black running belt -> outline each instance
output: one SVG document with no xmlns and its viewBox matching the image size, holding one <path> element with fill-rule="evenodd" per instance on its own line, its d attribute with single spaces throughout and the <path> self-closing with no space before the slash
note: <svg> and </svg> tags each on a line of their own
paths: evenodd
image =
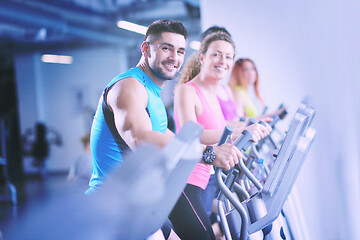
<svg viewBox="0 0 360 240">
<path fill-rule="evenodd" d="M 109 109 L 106 103 L 106 97 L 108 92 L 108 88 L 107 87 L 104 91 L 103 95 L 102 108 L 105 120 L 108 127 L 115 141 L 122 153 L 123 154 L 131 150 L 122 137 L 121 137 L 116 128 L 114 120 L 114 116 L 113 112 Z"/>
</svg>

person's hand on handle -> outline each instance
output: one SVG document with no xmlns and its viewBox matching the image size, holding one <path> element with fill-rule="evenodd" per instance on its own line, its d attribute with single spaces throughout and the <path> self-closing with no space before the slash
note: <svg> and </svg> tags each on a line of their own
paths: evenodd
<svg viewBox="0 0 360 240">
<path fill-rule="evenodd" d="M 265 136 L 269 135 L 272 131 L 272 126 L 271 128 L 270 122 L 265 122 L 265 126 L 263 125 L 266 129 L 265 132 Z"/>
<path fill-rule="evenodd" d="M 257 121 L 262 121 L 268 123 L 273 121 L 273 120 L 272 116 L 274 115 L 269 116 L 271 115 L 262 115 L 264 116 L 260 116 L 254 119 Z"/>
<path fill-rule="evenodd" d="M 261 139 L 269 135 L 272 130 L 272 129 L 268 123 L 264 123 L 263 121 L 263 124 L 259 123 L 256 123 L 249 126 L 244 129 L 248 130 L 252 135 L 252 141 L 256 143 Z"/>
<path fill-rule="evenodd" d="M 282 104 L 281 104 L 279 108 L 276 110 L 270 113 L 264 114 L 255 118 L 253 118 L 257 121 L 263 121 L 269 123 L 273 121 L 275 119 L 272 119 L 276 116 L 280 117 L 280 119 L 282 119 L 286 117 L 287 113 L 287 107 Z"/>
<path fill-rule="evenodd" d="M 282 105 L 278 110 L 276 110 L 271 114 L 275 115 L 279 115 L 279 116 L 285 111 L 287 111 L 287 107 Z"/>
<path fill-rule="evenodd" d="M 268 118 L 273 118 L 275 116 L 279 116 L 281 120 L 282 119 L 285 118 L 287 114 L 287 107 L 282 105 L 278 108 L 278 109 L 270 113 L 263 115 L 258 118 L 257 119 L 257 120 L 261 120 L 267 122 L 271 122 L 266 120 Z"/>
<path fill-rule="evenodd" d="M 213 163 L 214 166 L 222 168 L 226 170 L 230 170 L 232 168 L 237 164 L 238 164 L 239 159 L 243 157 L 243 156 L 239 149 L 237 148 L 233 145 L 226 143 L 219 146 L 214 146 L 215 159 Z"/>
</svg>

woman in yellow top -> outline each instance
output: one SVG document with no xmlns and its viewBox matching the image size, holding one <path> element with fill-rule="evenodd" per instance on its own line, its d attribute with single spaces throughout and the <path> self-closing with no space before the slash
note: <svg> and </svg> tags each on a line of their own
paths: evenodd
<svg viewBox="0 0 360 240">
<path fill-rule="evenodd" d="M 237 104 L 238 109 L 238 113 L 242 116 L 248 118 L 255 118 L 255 120 L 265 119 L 274 115 L 282 112 L 285 108 L 280 109 L 268 114 L 259 114 L 255 106 L 248 96 L 248 92 L 252 84 L 254 89 L 256 98 L 258 99 L 262 107 L 262 112 L 265 110 L 266 106 L 264 101 L 262 97 L 259 92 L 259 79 L 257 70 L 254 62 L 250 59 L 240 58 L 235 62 L 230 78 L 229 82 L 229 86 L 232 90 L 234 98 Z"/>
</svg>

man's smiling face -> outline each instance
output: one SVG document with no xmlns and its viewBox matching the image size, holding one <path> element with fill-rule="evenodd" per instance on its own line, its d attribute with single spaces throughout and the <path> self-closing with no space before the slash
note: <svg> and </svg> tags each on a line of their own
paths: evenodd
<svg viewBox="0 0 360 240">
<path fill-rule="evenodd" d="M 181 67 L 184 61 L 185 53 L 185 49 L 186 41 L 183 35 L 178 34 L 169 32 L 163 32 L 160 38 L 149 44 L 150 51 L 149 53 L 148 62 L 150 69 L 155 76 L 162 80 L 172 80 Z"/>
</svg>

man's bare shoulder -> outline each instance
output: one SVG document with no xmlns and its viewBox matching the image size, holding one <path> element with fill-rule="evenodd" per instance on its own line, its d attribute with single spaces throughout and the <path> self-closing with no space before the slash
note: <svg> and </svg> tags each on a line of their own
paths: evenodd
<svg viewBox="0 0 360 240">
<path fill-rule="evenodd" d="M 137 80 L 137 79 L 132 77 L 128 77 L 121 80 L 115 83 L 109 90 L 107 100 L 108 104 L 113 107 L 114 105 L 121 106 L 128 105 L 132 105 L 136 103 L 136 102 L 140 103 L 141 102 L 147 103 L 147 93 L 145 88 L 142 83 Z"/>
<path fill-rule="evenodd" d="M 137 78 L 132 77 L 128 77 L 123 79 L 122 79 L 115 83 L 111 88 L 111 89 L 124 90 L 129 90 L 144 89 L 144 88 L 143 84 L 136 79 Z"/>
</svg>

